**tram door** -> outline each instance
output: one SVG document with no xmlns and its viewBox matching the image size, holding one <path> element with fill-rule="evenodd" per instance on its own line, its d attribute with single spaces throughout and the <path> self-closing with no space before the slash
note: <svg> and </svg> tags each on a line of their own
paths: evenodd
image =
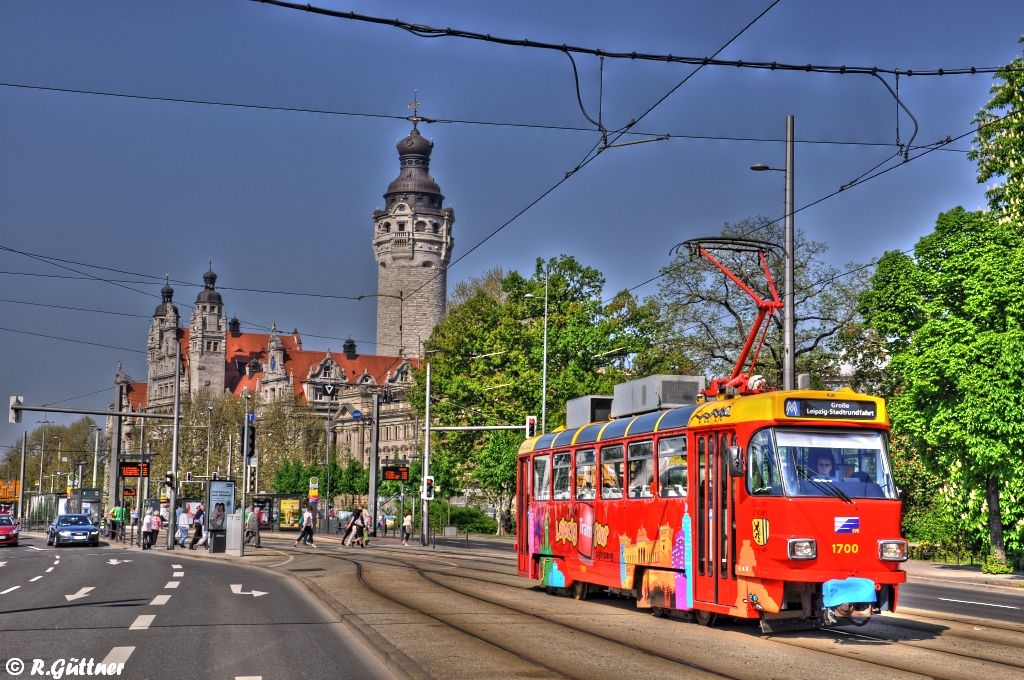
<svg viewBox="0 0 1024 680">
<path fill-rule="evenodd" d="M 530 554 L 529 538 L 532 530 L 529 524 L 528 514 L 530 499 L 530 478 L 531 470 L 529 457 L 521 457 L 518 462 L 517 489 L 517 508 L 516 543 L 518 555 L 518 570 L 521 575 L 533 576 L 527 573 L 531 563 Z"/>
<path fill-rule="evenodd" d="M 697 464 L 696 477 L 696 496 L 695 577 L 695 598 L 699 601 L 733 606 L 736 600 L 734 519 L 735 515 L 733 488 L 725 458 L 729 446 L 735 442 L 735 434 L 729 431 L 699 433 L 696 438 Z"/>
</svg>

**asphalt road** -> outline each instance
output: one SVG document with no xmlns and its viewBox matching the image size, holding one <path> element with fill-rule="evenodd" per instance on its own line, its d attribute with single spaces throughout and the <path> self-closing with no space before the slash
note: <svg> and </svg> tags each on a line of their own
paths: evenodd
<svg viewBox="0 0 1024 680">
<path fill-rule="evenodd" d="M 902 607 L 947 613 L 956 616 L 965 616 L 1002 622 L 1024 624 L 1024 591 L 1018 592 L 1014 589 L 989 587 L 981 585 L 953 585 L 932 581 L 915 580 L 911 579 L 900 588 L 898 607 Z"/>
<path fill-rule="evenodd" d="M 83 547 L 47 548 L 43 537 L 23 539 L 21 547 L 0 549 L 0 661 L 9 677 L 16 677 L 17 658 L 27 664 L 22 676 L 29 677 L 33 666 L 50 670 L 85 659 L 97 663 L 124 662 L 123 678 L 286 678 L 327 676 L 337 678 L 384 678 L 392 676 L 350 634 L 334 613 L 319 604 L 290 579 L 269 572 L 218 561 L 190 559 L 186 551 L 165 552 Z"/>
</svg>

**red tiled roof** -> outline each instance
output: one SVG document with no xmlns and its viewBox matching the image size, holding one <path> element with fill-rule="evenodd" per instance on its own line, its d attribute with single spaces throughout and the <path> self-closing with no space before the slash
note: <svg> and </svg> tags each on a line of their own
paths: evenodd
<svg viewBox="0 0 1024 680">
<path fill-rule="evenodd" d="M 137 382 L 135 383 L 128 383 L 126 391 L 126 396 L 128 403 L 128 407 L 132 410 L 136 411 L 144 409 L 147 405 L 147 398 L 148 384 L 145 382 Z"/>
</svg>

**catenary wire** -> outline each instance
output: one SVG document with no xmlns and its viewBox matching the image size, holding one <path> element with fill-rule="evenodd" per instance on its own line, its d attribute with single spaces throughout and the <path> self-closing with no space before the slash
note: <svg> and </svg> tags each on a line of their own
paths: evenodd
<svg viewBox="0 0 1024 680">
<path fill-rule="evenodd" d="M 697 57 L 637 52 L 618 52 L 601 49 L 522 39 L 506 38 L 489 34 L 450 28 L 439 28 L 426 25 L 350 12 L 335 11 L 306 4 L 302 5 L 281 0 L 251 0 L 260 3 L 327 16 L 334 18 L 390 26 L 404 30 L 420 37 L 450 37 L 481 41 L 501 45 L 576 53 L 605 58 L 638 61 L 650 61 L 700 66 L 722 66 L 734 68 L 855 75 L 898 74 L 906 77 L 972 75 L 1024 70 L 1008 66 L 911 69 L 902 69 L 893 67 L 797 64 L 780 63 L 776 61 L 723 60 L 713 57 Z"/>
</svg>

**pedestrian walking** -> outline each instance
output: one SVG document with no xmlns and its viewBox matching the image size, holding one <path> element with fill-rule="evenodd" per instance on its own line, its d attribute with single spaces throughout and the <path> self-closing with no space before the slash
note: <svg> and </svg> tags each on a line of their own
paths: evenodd
<svg viewBox="0 0 1024 680">
<path fill-rule="evenodd" d="M 187 538 L 189 519 L 188 515 L 185 511 L 180 502 L 179 502 L 175 512 L 175 521 L 176 541 L 180 548 L 185 548 L 185 542 Z"/>
<path fill-rule="evenodd" d="M 353 513 L 350 519 L 348 532 L 343 540 L 343 545 L 350 548 L 355 541 L 362 543 L 362 531 L 364 527 L 363 508 L 359 505 Z"/>
<path fill-rule="evenodd" d="M 150 529 L 151 533 L 150 548 L 157 544 L 159 532 L 163 524 L 163 520 L 159 512 L 154 512 L 151 522 L 151 527 Z"/>
<path fill-rule="evenodd" d="M 248 544 L 252 541 L 255 541 L 255 548 L 261 548 L 261 539 L 259 529 L 259 510 L 254 503 L 250 508 L 246 522 L 245 543 Z"/>
<path fill-rule="evenodd" d="M 308 539 L 310 545 L 315 549 L 317 548 L 313 539 L 314 522 L 313 515 L 311 508 L 307 506 L 303 514 L 300 535 L 292 547 L 297 547 L 300 541 L 304 542 Z"/>
<path fill-rule="evenodd" d="M 404 546 L 408 546 L 408 542 L 412 534 L 412 524 L 413 520 L 412 515 L 412 510 L 410 509 L 405 511 L 402 524 L 402 538 Z"/>
<path fill-rule="evenodd" d="M 192 540 L 189 546 L 189 550 L 195 550 L 196 544 L 205 538 L 204 529 L 205 512 L 202 503 L 200 503 L 193 518 L 193 522 L 195 529 Z"/>
<path fill-rule="evenodd" d="M 148 509 L 146 514 L 142 522 L 141 530 L 142 532 L 142 550 L 146 550 L 150 548 L 151 528 L 153 513 L 152 509 Z"/>
</svg>

